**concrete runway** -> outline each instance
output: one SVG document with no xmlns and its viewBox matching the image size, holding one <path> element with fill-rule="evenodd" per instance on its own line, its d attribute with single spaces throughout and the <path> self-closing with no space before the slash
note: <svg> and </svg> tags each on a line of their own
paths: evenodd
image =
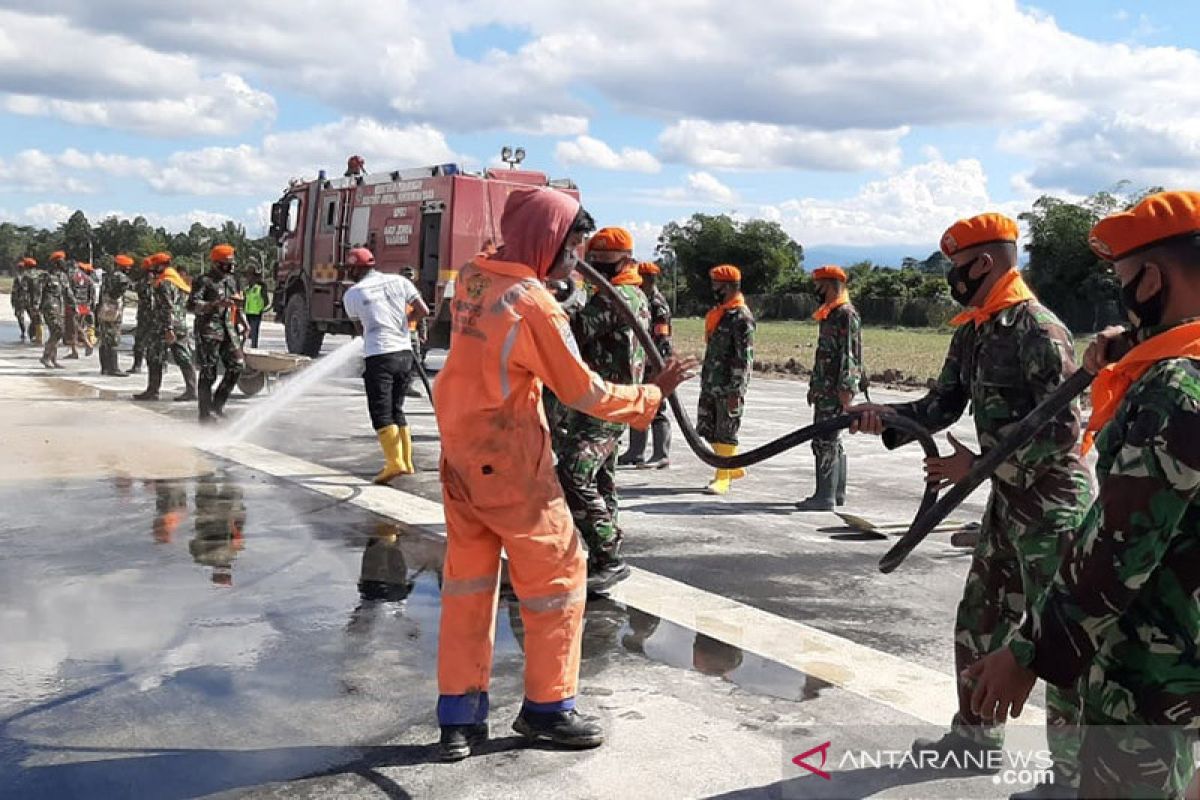
<svg viewBox="0 0 1200 800">
<path fill-rule="evenodd" d="M 525 748 L 507 728 L 520 703 L 521 625 L 511 597 L 499 600 L 491 741 L 482 754 L 454 766 L 435 763 L 434 672 L 442 539 L 436 426 L 427 400 L 410 401 L 419 474 L 386 488 L 368 484 L 381 459 L 353 364 L 279 414 L 245 443 L 195 425 L 193 404 L 127 402 L 146 377 L 102 378 L 93 358 L 52 373 L 40 367 L 34 348 L 19 345 L 6 299 L 0 299 L 0 500 L 2 504 L 0 579 L 0 797 L 192 797 L 226 793 L 258 797 L 1002 797 L 1026 784 L 1017 772 L 992 778 L 862 765 L 846 753 L 904 750 L 915 735 L 937 735 L 953 710 L 952 621 L 969 555 L 936 533 L 890 576 L 875 567 L 890 543 L 858 537 L 831 514 L 800 514 L 791 505 L 812 487 L 812 455 L 806 446 L 757 467 L 723 499 L 701 493 L 711 473 L 685 449 L 679 435 L 670 471 L 621 471 L 622 519 L 634 576 L 587 609 L 580 706 L 606 723 L 610 741 L 600 750 L 572 754 Z M 871 436 L 848 437 L 851 472 L 848 510 L 882 524 L 907 524 L 920 499 L 922 453 L 915 447 L 889 453 Z M 743 446 L 762 443 L 810 421 L 801 382 L 755 379 L 749 398 Z M 1040 709 L 1032 707 L 1009 741 L 1017 749 L 1041 748 Z M 827 778 L 791 759 L 829 741 Z M 984 495 L 978 493 L 952 518 L 978 520 Z M 282 350 L 281 328 L 263 324 L 263 346 Z M 232 414 L 271 401 L 233 395 Z M 164 387 L 170 395 L 182 384 L 173 366 Z M 959 424 L 955 435 L 973 444 L 970 426 Z M 692 408 L 696 386 L 681 393 Z"/>
</svg>

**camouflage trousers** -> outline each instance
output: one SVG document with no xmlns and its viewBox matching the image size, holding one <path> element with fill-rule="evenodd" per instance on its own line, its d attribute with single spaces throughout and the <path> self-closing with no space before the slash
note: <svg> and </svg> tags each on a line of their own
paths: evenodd
<svg viewBox="0 0 1200 800">
<path fill-rule="evenodd" d="M 817 476 L 825 476 L 832 474 L 837 464 L 846 457 L 841 439 L 840 430 L 814 438 L 811 443 L 816 463 Z M 814 422 L 819 422 L 842 415 L 841 399 L 816 394 L 813 398 Z M 842 492 L 844 495 L 844 476 L 840 476 L 843 484 Z"/>
<path fill-rule="evenodd" d="M 133 352 L 135 356 L 146 356 L 148 352 L 151 329 L 151 326 L 148 320 L 138 320 L 135 328 L 134 337 Z"/>
<path fill-rule="evenodd" d="M 702 390 L 699 398 L 696 429 L 699 435 L 711 443 L 737 445 L 739 432 L 744 408 L 744 397 L 739 394 L 719 397 Z"/>
<path fill-rule="evenodd" d="M 955 620 L 955 675 L 959 675 L 983 657 L 1006 646 L 1020 626 L 1027 608 L 1037 602 L 1054 578 L 1067 543 L 1081 524 L 1091 497 L 1085 488 L 1075 506 L 1047 508 L 1041 518 L 1029 525 L 1016 522 L 1006 500 L 993 486 Z M 1054 768 L 1060 779 L 1075 785 L 1079 777 L 1082 702 L 1078 690 L 1046 684 L 1047 739 Z M 959 681 L 959 709 L 951 725 L 955 732 L 979 742 L 999 746 L 1003 739 L 1003 726 L 987 726 L 970 708 L 972 686 Z"/>
<path fill-rule="evenodd" d="M 119 347 L 121 338 L 121 322 L 110 322 L 100 321 L 98 328 L 99 340 L 100 344 L 106 347 L 115 349 Z"/>
<path fill-rule="evenodd" d="M 1118 720 L 1094 710 L 1100 706 L 1091 704 L 1085 694 L 1084 726 L 1079 761 L 1080 767 L 1079 798 L 1182 798 L 1195 772 L 1193 749 L 1196 731 L 1168 725 L 1152 725 L 1128 719 Z"/>
<path fill-rule="evenodd" d="M 174 343 L 168 344 L 165 340 L 158 338 L 147 343 L 146 360 L 149 365 L 163 366 L 167 363 L 168 356 L 184 373 L 193 368 L 193 353 L 187 342 L 187 337 L 185 335 L 178 338 Z"/>
<path fill-rule="evenodd" d="M 45 329 L 45 341 L 48 343 L 53 342 L 57 344 L 62 342 L 64 334 L 64 328 L 65 320 L 62 308 L 44 307 L 41 310 L 41 316 Z"/>
<path fill-rule="evenodd" d="M 239 343 L 226 336 L 220 339 L 197 337 L 196 344 L 195 358 L 200 384 L 211 386 L 216 380 L 219 366 L 224 366 L 226 377 L 222 383 L 233 383 L 244 370 L 244 356 Z"/>
<path fill-rule="evenodd" d="M 614 555 L 621 539 L 621 533 L 617 523 L 619 501 L 616 485 L 616 450 L 626 426 L 601 421 L 576 411 L 570 411 L 565 424 L 565 436 L 556 451 L 558 476 L 575 524 L 591 554 L 602 552 Z"/>
</svg>

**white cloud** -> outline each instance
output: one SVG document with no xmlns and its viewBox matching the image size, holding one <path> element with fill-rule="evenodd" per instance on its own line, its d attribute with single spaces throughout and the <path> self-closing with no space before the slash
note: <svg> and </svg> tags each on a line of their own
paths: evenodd
<svg viewBox="0 0 1200 800">
<path fill-rule="evenodd" d="M 14 114 L 56 117 L 73 123 L 116 128 L 157 136 L 226 135 L 274 118 L 275 106 L 272 96 L 251 87 L 241 76 L 228 72 L 204 73 L 198 60 L 181 54 L 159 52 L 119 34 L 91 31 L 62 16 L 0 10 L 0 107 Z"/>
<path fill-rule="evenodd" d="M 690 173 L 686 176 L 684 186 L 640 193 L 652 201 L 666 202 L 670 204 L 706 206 L 717 205 L 729 206 L 737 201 L 737 194 L 733 189 L 727 186 L 709 172 L 699 171 Z"/>
<path fill-rule="evenodd" d="M 649 260 L 653 258 L 658 238 L 663 228 L 663 224 L 645 221 L 627 221 L 619 225 L 631 233 L 634 238 L 634 256 L 641 260 Z"/>
<path fill-rule="evenodd" d="M 825 131 L 769 124 L 732 122 L 718 123 L 688 118 L 662 131 L 659 140 L 663 156 L 667 160 L 716 169 L 766 169 L 788 167 L 819 170 L 850 171 L 893 168 L 899 165 L 902 155 L 898 142 L 910 130 L 905 126 L 884 130 L 853 130 Z"/>
<path fill-rule="evenodd" d="M 41 203 L 28 207 L 15 217 L 14 221 L 20 223 L 48 229 L 53 229 L 68 219 L 75 209 L 65 205 L 54 203 Z"/>
<path fill-rule="evenodd" d="M 579 165 L 608 170 L 653 173 L 661 172 L 661 163 L 647 150 L 625 147 L 618 153 L 603 141 L 589 136 L 579 136 L 574 140 L 557 143 L 555 154 L 558 161 L 565 165 Z"/>
<path fill-rule="evenodd" d="M 976 159 L 965 159 L 950 163 L 938 160 L 911 167 L 884 179 L 867 183 L 855 196 L 842 199 L 796 199 L 758 209 L 761 216 L 778 222 L 798 241 L 805 245 L 833 244 L 871 246 L 875 245 L 936 243 L 944 230 L 957 219 L 989 211 L 997 211 L 1015 216 L 1028 207 L 1023 201 L 996 203 L 990 198 L 985 171 Z"/>
</svg>

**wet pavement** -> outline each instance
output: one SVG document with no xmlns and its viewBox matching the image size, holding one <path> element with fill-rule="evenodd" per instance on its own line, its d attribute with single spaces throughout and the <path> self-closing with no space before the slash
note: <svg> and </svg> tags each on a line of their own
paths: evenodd
<svg viewBox="0 0 1200 800">
<path fill-rule="evenodd" d="M 406 524 L 404 507 L 437 500 L 435 425 L 426 401 L 411 403 L 420 476 L 397 482 L 397 513 L 357 483 L 375 471 L 379 458 L 354 372 L 336 376 L 254 437 L 254 445 L 347 477 L 347 493 L 310 491 L 309 476 L 252 468 L 222 457 L 187 405 L 127 403 L 142 380 L 99 378 L 93 361 L 47 376 L 7 323 L 0 323 L 0 509 L 0 797 L 193 797 L 226 793 L 267 797 L 664 797 L 1007 796 L 988 779 L 861 769 L 829 783 L 791 763 L 791 758 L 819 741 L 902 747 L 927 719 L 905 711 L 925 702 L 860 689 L 890 663 L 945 674 L 952 670 L 948 632 L 967 556 L 943 541 L 923 546 L 895 576 L 880 576 L 873 566 L 888 544 L 854 537 L 830 514 L 808 519 L 789 510 L 812 471 L 807 450 L 759 467 L 725 499 L 698 494 L 708 471 L 681 451 L 672 471 L 621 473 L 630 560 L 666 583 L 639 583 L 587 606 L 580 704 L 605 723 L 611 739 L 601 750 L 567 754 L 523 747 L 507 728 L 520 703 L 522 629 L 513 598 L 502 594 L 498 610 L 492 736 L 480 755 L 456 766 L 434 763 L 438 590 L 443 544 L 436 527 Z M 916 478 L 895 478 L 913 465 L 913 454 L 880 456 L 876 443 L 851 439 L 853 506 L 877 522 L 902 522 L 916 505 Z M 801 621 L 810 635 L 867 653 L 856 676 L 814 645 L 813 675 L 794 668 L 783 643 L 728 621 L 751 612 L 781 623 Z M 764 381 L 752 398 L 748 440 L 763 441 L 799 424 L 793 400 L 802 384 Z M 675 586 L 679 597 L 655 597 L 645 586 Z M 267 400 L 236 398 L 230 409 Z M 280 331 L 267 325 L 267 346 Z"/>
</svg>

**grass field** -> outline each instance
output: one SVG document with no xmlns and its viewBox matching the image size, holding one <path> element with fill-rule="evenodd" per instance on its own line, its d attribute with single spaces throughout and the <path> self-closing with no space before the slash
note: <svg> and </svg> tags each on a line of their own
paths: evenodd
<svg viewBox="0 0 1200 800">
<path fill-rule="evenodd" d="M 940 372 L 952 334 L 950 330 L 871 327 L 865 327 L 863 331 L 864 361 L 873 384 L 924 385 Z M 763 321 L 758 323 L 756 334 L 756 370 L 781 376 L 806 377 L 813 364 L 818 325 L 808 321 Z M 703 320 L 699 318 L 687 318 L 674 321 L 674 339 L 678 352 L 702 356 L 704 347 Z M 1080 354 L 1090 337 L 1079 337 L 1075 345 Z"/>
</svg>

